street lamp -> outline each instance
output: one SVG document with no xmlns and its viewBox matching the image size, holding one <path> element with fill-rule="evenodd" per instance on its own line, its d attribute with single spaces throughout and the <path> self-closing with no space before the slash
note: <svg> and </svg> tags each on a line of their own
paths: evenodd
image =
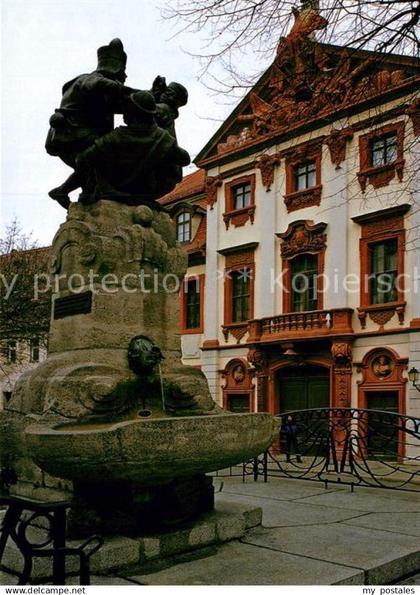
<svg viewBox="0 0 420 595">
<path fill-rule="evenodd" d="M 418 383 L 420 379 L 420 373 L 414 366 L 409 370 L 408 375 L 409 381 L 411 382 L 413 387 L 417 389 L 420 393 L 420 386 L 418 386 Z"/>
</svg>

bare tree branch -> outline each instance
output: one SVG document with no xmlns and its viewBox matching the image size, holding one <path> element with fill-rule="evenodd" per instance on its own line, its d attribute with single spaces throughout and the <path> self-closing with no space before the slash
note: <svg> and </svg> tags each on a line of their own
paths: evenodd
<svg viewBox="0 0 420 595">
<path fill-rule="evenodd" d="M 48 284 L 46 274 L 48 270 L 49 249 L 38 248 L 36 243 L 30 236 L 23 233 L 17 221 L 13 220 L 6 228 L 4 235 L 0 239 L 0 341 L 17 340 L 28 340 L 35 337 L 44 340 L 48 332 L 50 316 L 50 292 L 46 291 Z M 37 296 L 35 291 L 36 285 L 41 290 Z"/>
<path fill-rule="evenodd" d="M 291 25 L 291 9 L 297 4 L 293 0 L 215 0 L 208 2 L 204 0 L 175 0 L 161 8 L 163 17 L 174 21 L 178 33 L 188 31 L 202 34 L 205 45 L 204 53 L 196 54 L 203 66 L 200 77 L 207 86 L 209 79 L 214 83 L 220 77 L 216 71 L 227 64 L 232 66 L 228 71 L 224 70 L 226 78 L 218 92 L 230 92 L 241 83 L 243 88 L 247 88 L 255 82 L 272 58 L 280 37 L 285 36 Z M 329 21 L 329 27 L 318 34 L 319 41 L 360 49 L 367 49 L 379 52 L 392 52 L 410 55 L 419 55 L 420 0 L 322 0 L 319 7 L 320 14 Z M 246 82 L 238 75 L 239 67 L 248 56 L 259 57 L 261 66 L 250 83 L 248 70 Z"/>
</svg>

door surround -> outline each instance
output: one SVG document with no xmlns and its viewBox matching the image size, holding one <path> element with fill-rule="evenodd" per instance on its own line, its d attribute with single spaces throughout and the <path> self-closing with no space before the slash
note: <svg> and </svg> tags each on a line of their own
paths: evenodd
<svg viewBox="0 0 420 595">
<path fill-rule="evenodd" d="M 240 358 L 234 358 L 227 363 L 225 367 L 221 372 L 222 377 L 225 381 L 225 385 L 222 385 L 223 399 L 223 408 L 227 410 L 229 409 L 229 401 L 236 396 L 248 395 L 249 412 L 255 411 L 255 396 L 254 398 L 255 388 L 253 381 L 255 371 L 252 369 L 247 361 Z"/>
<path fill-rule="evenodd" d="M 380 347 L 370 350 L 364 357 L 360 364 L 356 364 L 358 372 L 362 372 L 362 380 L 358 381 L 358 402 L 357 407 L 360 409 L 368 409 L 368 404 L 369 394 L 377 392 L 390 393 L 397 393 L 398 397 L 398 414 L 402 415 L 406 415 L 406 386 L 408 379 L 403 376 L 408 364 L 408 358 L 401 358 L 393 349 L 389 348 Z M 403 458 L 405 454 L 404 433 L 399 431 L 398 442 L 398 454 L 399 460 Z"/>
<path fill-rule="evenodd" d="M 358 402 L 357 407 L 363 409 L 367 408 L 368 404 L 368 392 L 398 392 L 398 411 L 400 415 L 406 415 L 406 384 L 408 379 L 403 376 L 408 364 L 408 358 L 400 358 L 398 354 L 391 348 L 380 347 L 373 349 L 366 354 L 361 363 L 357 364 L 357 371 L 362 373 L 362 380 L 358 381 Z"/>
</svg>

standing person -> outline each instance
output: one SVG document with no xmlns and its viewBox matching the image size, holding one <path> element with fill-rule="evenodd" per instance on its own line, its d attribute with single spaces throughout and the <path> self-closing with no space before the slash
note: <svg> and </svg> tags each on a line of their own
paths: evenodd
<svg viewBox="0 0 420 595">
<path fill-rule="evenodd" d="M 286 461 L 290 462 L 291 458 L 292 448 L 294 449 L 298 463 L 302 462 L 297 436 L 301 429 L 299 423 L 294 419 L 292 415 L 288 415 L 285 422 L 282 424 L 280 432 L 280 441 L 284 446 L 286 453 Z"/>
<path fill-rule="evenodd" d="M 93 144 L 96 139 L 112 131 L 114 127 L 114 113 L 123 113 L 125 100 L 134 90 L 124 86 L 126 78 L 125 70 L 127 57 L 120 39 L 114 39 L 106 46 L 101 47 L 97 50 L 98 62 L 96 70 L 88 74 L 83 74 L 66 83 L 63 87 L 63 94 L 60 106 L 50 118 L 50 128 L 46 141 L 46 151 L 51 155 L 60 157 L 62 161 L 75 170 L 64 183 L 49 192 L 49 196 L 67 209 L 70 203 L 69 193 L 77 188 L 86 186 L 87 179 L 76 168 L 76 156 Z"/>
</svg>

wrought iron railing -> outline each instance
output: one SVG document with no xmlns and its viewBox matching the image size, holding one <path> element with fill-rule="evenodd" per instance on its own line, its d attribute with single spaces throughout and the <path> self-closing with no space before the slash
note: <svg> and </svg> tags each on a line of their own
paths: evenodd
<svg viewBox="0 0 420 595">
<path fill-rule="evenodd" d="M 415 491 L 420 491 L 420 419 L 391 412 L 365 409 L 341 408 L 325 408 L 294 411 L 277 416 L 279 423 L 279 434 L 273 445 L 254 462 L 254 480 L 263 475 L 265 481 L 273 476 L 345 484 Z M 291 417 L 289 426 L 286 420 Z M 249 467 L 249 462 L 243 464 Z"/>
<path fill-rule="evenodd" d="M 247 477 L 253 476 L 254 481 L 257 481 L 259 475 L 263 474 L 264 468 L 264 454 L 262 457 L 258 457 L 250 459 L 246 461 L 241 464 L 234 465 L 227 468 L 216 471 L 210 474 L 214 477 L 219 478 L 237 477 L 241 477 L 244 482 Z"/>
<path fill-rule="evenodd" d="M 18 576 L 18 585 L 32 584 L 36 579 L 31 577 L 35 558 L 52 559 L 51 576 L 42 577 L 48 580 L 52 580 L 52 585 L 66 585 L 66 560 L 71 557 L 79 559 L 79 565 L 80 585 L 90 585 L 90 558 L 103 546 L 104 538 L 94 535 L 82 543 L 66 545 L 66 511 L 70 506 L 70 502 L 63 501 L 51 502 L 42 502 L 0 493 L 0 506 L 5 506 L 6 510 L 0 528 L 0 569 Z M 17 571 L 2 565 L 2 559 L 9 541 L 13 541 L 23 562 L 21 570 Z"/>
</svg>

